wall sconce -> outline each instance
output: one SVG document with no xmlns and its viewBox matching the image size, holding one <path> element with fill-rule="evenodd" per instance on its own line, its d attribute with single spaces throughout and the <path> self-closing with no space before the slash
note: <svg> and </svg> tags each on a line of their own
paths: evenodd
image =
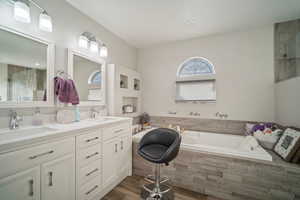
<svg viewBox="0 0 300 200">
<path fill-rule="evenodd" d="M 85 49 L 89 49 L 89 51 L 93 53 L 97 53 L 97 55 L 100 51 L 100 56 L 104 58 L 106 58 L 108 55 L 108 50 L 105 44 L 99 41 L 92 33 L 88 32 L 85 32 L 81 34 L 78 39 L 78 46 L 81 48 Z"/>
<path fill-rule="evenodd" d="M 93 53 L 98 53 L 99 49 L 99 45 L 97 41 L 96 42 L 96 38 L 94 38 L 90 40 L 90 51 Z"/>
<path fill-rule="evenodd" d="M 52 32 L 52 20 L 51 15 L 50 17 L 46 11 L 44 11 L 40 14 L 39 19 L 39 28 L 44 31 L 51 32 Z"/>
<path fill-rule="evenodd" d="M 52 19 L 44 9 L 35 2 L 32 0 L 14 0 L 14 16 L 15 20 L 21 22 L 25 23 L 29 23 L 31 22 L 30 9 L 30 3 L 42 11 L 39 17 L 39 28 L 44 31 L 48 32 L 52 32 Z"/>
<path fill-rule="evenodd" d="M 30 23 L 31 21 L 30 10 L 29 3 L 28 1 L 24 1 L 18 0 L 14 2 L 14 16 L 15 20 L 25 23 Z"/>
<path fill-rule="evenodd" d="M 88 45 L 89 39 L 86 37 L 88 36 L 86 36 L 82 34 L 82 35 L 79 36 L 78 45 L 80 48 L 88 49 Z"/>
<path fill-rule="evenodd" d="M 104 58 L 106 58 L 108 55 L 108 50 L 105 44 L 102 44 L 101 48 L 100 46 L 100 56 Z"/>
</svg>

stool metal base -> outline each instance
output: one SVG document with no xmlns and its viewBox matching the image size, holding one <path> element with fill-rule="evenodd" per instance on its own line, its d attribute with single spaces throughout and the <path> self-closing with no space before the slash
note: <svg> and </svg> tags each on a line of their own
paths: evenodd
<svg viewBox="0 0 300 200">
<path fill-rule="evenodd" d="M 172 189 L 168 188 L 170 187 L 162 184 L 160 184 L 160 187 L 161 191 L 168 191 L 166 192 L 162 194 L 161 193 L 161 197 L 156 197 L 158 198 L 152 197 L 151 198 L 151 193 L 144 188 L 141 189 L 141 199 L 144 200 L 174 200 L 174 194 Z M 154 190 L 155 184 L 148 184 L 147 187 L 148 189 L 153 190 Z M 169 191 L 166 190 L 170 189 Z"/>
</svg>

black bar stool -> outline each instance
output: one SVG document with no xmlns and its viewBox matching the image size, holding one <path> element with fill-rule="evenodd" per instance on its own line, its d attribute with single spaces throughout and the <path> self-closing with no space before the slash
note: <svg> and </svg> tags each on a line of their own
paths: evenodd
<svg viewBox="0 0 300 200">
<path fill-rule="evenodd" d="M 148 161 L 156 164 L 155 169 L 155 173 L 154 178 L 147 177 L 146 179 L 151 182 L 151 178 L 154 181 L 150 184 L 144 185 L 143 189 L 147 191 L 149 195 L 146 199 L 172 199 L 170 198 L 164 198 L 163 194 L 167 193 L 171 190 L 167 185 L 161 184 L 169 179 L 165 178 L 161 179 L 160 170 L 160 165 L 163 164 L 167 165 L 174 159 L 175 159 L 180 149 L 181 137 L 179 133 L 172 129 L 162 128 L 157 129 L 153 130 L 144 135 L 139 144 L 138 154 Z M 142 192 L 142 198 L 143 196 L 143 190 Z"/>
</svg>

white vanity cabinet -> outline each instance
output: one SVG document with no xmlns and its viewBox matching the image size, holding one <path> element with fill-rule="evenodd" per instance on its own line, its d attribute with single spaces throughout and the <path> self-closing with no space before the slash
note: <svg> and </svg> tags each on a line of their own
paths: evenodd
<svg viewBox="0 0 300 200">
<path fill-rule="evenodd" d="M 132 147 L 131 122 L 122 122 L 108 125 L 100 129 L 91 130 L 76 137 L 76 164 L 77 162 L 76 170 L 77 177 L 76 181 L 77 187 L 77 200 L 98 200 L 123 180 L 126 176 L 131 175 L 132 158 L 131 145 Z"/>
<path fill-rule="evenodd" d="M 107 190 L 112 189 L 115 185 L 119 183 L 119 181 L 125 178 L 126 176 L 131 175 L 132 159 L 132 142 L 131 125 L 128 123 L 124 123 L 119 125 L 108 127 L 109 128 L 104 128 L 103 133 L 103 139 L 104 137 L 103 146 L 103 188 Z"/>
<path fill-rule="evenodd" d="M 39 200 L 40 198 L 40 168 L 38 167 L 33 167 L 35 168 L 28 169 L 13 175 L 0 179 L 0 195 L 1 199 L 8 200 Z"/>
<path fill-rule="evenodd" d="M 74 200 L 75 196 L 75 138 L 70 138 L 59 141 L 40 145 L 0 155 L 0 198 L 7 200 Z"/>
<path fill-rule="evenodd" d="M 102 129 L 96 129 L 94 130 L 88 131 L 79 136 L 76 137 L 76 176 L 77 200 L 86 200 L 97 199 L 97 196 L 99 196 L 102 188 Z"/>
<path fill-rule="evenodd" d="M 0 154 L 0 199 L 7 200 L 99 200 L 116 186 L 127 176 L 131 175 L 132 167 L 132 143 L 131 120 L 123 120 L 121 121 L 107 124 L 100 127 L 93 125 L 87 129 L 81 130 L 68 131 L 66 137 L 55 138 L 51 141 L 41 140 L 41 144 L 36 144 L 20 150 L 15 150 Z M 64 134 L 63 132 L 58 134 Z"/>
<path fill-rule="evenodd" d="M 41 197 L 42 200 L 71 200 L 75 199 L 75 159 L 74 155 L 70 154 L 61 158 L 56 159 L 52 161 L 42 164 L 41 169 Z"/>
</svg>

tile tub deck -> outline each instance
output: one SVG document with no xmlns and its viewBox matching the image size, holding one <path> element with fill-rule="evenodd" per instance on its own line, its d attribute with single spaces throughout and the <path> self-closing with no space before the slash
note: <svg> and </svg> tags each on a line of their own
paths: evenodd
<svg viewBox="0 0 300 200">
<path fill-rule="evenodd" d="M 233 200 L 280 200 L 291 199 L 300 200 L 300 165 L 288 163 L 284 161 L 272 152 L 270 152 L 273 158 L 273 162 L 267 161 L 255 161 L 238 158 L 227 157 L 209 154 L 186 149 L 181 149 L 179 154 L 175 160 L 168 166 L 162 168 L 162 174 L 169 177 L 173 185 L 193 191 L 213 196 L 224 199 Z M 133 175 L 145 176 L 149 174 L 153 174 L 153 164 L 146 161 L 137 154 L 137 149 L 138 141 L 135 140 L 133 146 Z"/>
</svg>

